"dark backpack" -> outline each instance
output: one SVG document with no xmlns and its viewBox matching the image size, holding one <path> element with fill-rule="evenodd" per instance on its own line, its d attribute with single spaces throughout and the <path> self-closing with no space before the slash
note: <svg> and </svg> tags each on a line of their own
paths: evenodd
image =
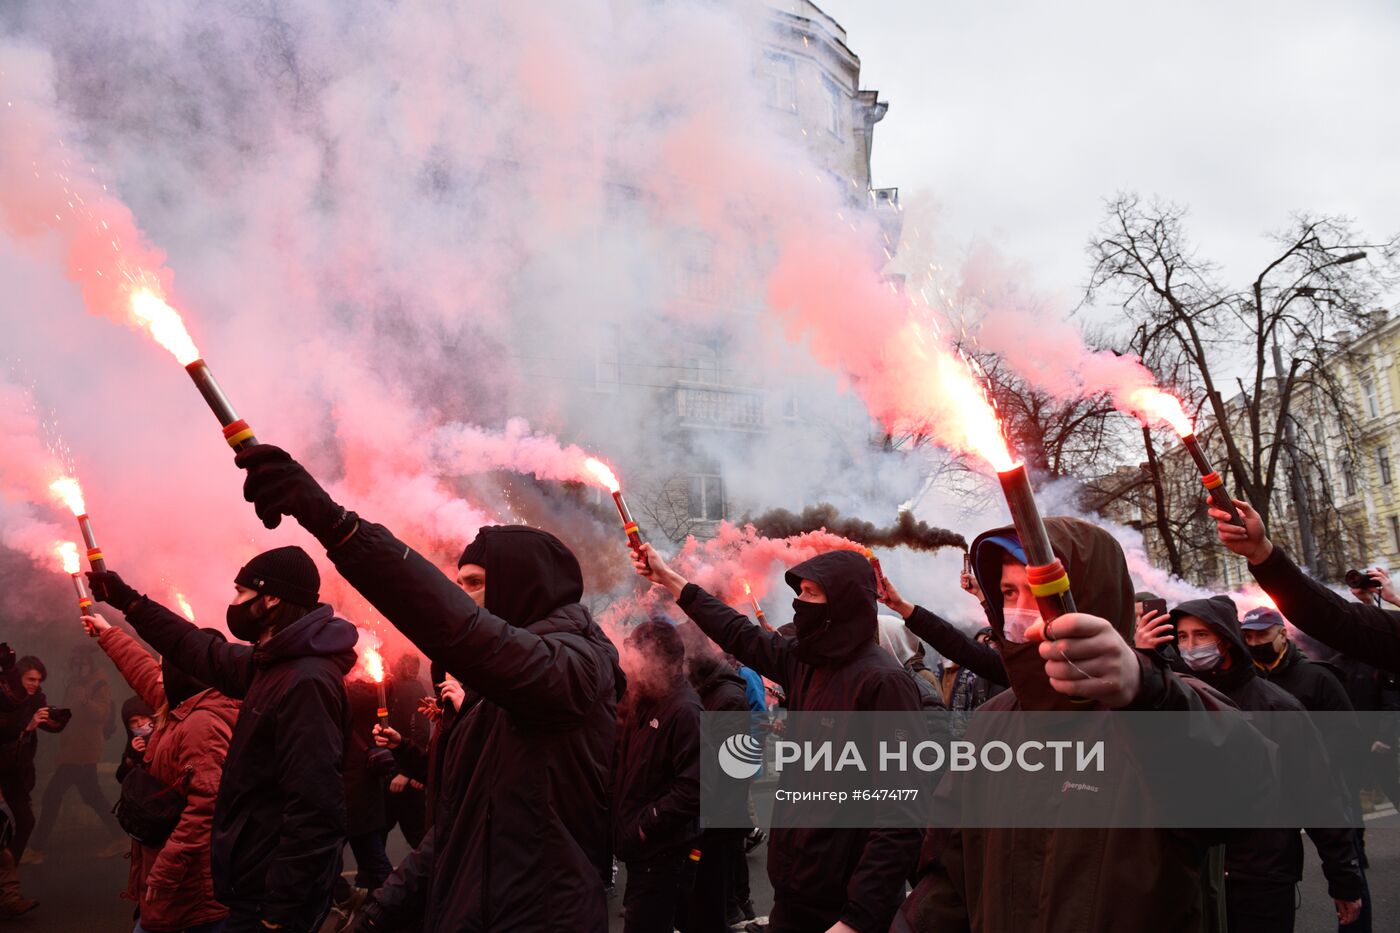
<svg viewBox="0 0 1400 933">
<path fill-rule="evenodd" d="M 112 810 L 123 830 L 140 844 L 152 848 L 160 848 L 173 832 L 187 804 L 187 800 L 180 788 L 166 783 L 152 774 L 144 767 L 134 767 L 122 779 L 121 795 Z M 183 779 L 188 781 L 193 769 L 186 768 Z"/>
</svg>

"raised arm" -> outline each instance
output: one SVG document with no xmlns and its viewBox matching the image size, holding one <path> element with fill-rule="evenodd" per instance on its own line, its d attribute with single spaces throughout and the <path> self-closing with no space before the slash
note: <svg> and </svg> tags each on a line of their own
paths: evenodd
<svg viewBox="0 0 1400 933">
<path fill-rule="evenodd" d="M 328 553 L 340 573 L 428 657 L 440 664 L 465 685 L 520 717 L 541 724 L 566 726 L 583 718 L 595 705 L 606 678 L 600 668 L 604 661 L 595 647 L 582 636 L 560 635 L 544 638 L 496 617 L 480 606 L 440 570 L 381 526 L 362 521 L 350 539 Z"/>
<path fill-rule="evenodd" d="M 643 544 L 633 557 L 634 568 L 639 575 L 671 592 L 680 608 L 701 628 L 710 639 L 745 665 L 787 689 L 790 673 L 795 660 L 791 650 L 792 640 L 759 626 L 698 586 L 687 581 L 678 573 L 648 544 Z"/>
<path fill-rule="evenodd" d="M 132 690 L 153 710 L 159 710 L 166 702 L 160 667 L 151 654 L 134 639 L 117 627 L 108 625 L 98 635 L 98 644 L 109 657 Z"/>
<path fill-rule="evenodd" d="M 1009 686 L 1009 681 L 1000 653 L 993 648 L 976 642 L 951 623 L 934 613 L 903 598 L 892 582 L 887 577 L 880 601 L 903 618 L 908 629 L 946 658 L 971 671 L 979 677 L 1002 686 Z"/>
<path fill-rule="evenodd" d="M 1400 671 L 1400 613 L 1350 601 L 1308 576 L 1279 548 L 1270 541 L 1256 511 L 1246 503 L 1236 500 L 1236 506 L 1245 522 L 1244 528 L 1231 523 L 1226 513 L 1211 509 L 1221 541 L 1229 550 L 1246 558 L 1251 573 L 1289 621 L 1313 638 L 1342 653 L 1364 659 L 1370 664 L 1391 671 Z"/>
<path fill-rule="evenodd" d="M 89 572 L 95 597 L 121 611 L 140 636 L 163 656 L 194 678 L 235 699 L 244 698 L 253 676 L 253 646 L 228 643 L 213 633 L 201 630 L 183 617 L 139 593 L 128 585 L 114 572 Z"/>
</svg>

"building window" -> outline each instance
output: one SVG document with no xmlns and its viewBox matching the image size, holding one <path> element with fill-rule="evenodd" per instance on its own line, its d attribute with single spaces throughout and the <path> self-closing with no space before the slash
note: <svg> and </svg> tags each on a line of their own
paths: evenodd
<svg viewBox="0 0 1400 933">
<path fill-rule="evenodd" d="M 724 492 L 722 478 L 717 475 L 690 475 L 689 480 L 689 500 L 688 515 L 691 519 L 705 521 L 721 521 L 725 516 Z"/>
<path fill-rule="evenodd" d="M 828 77 L 823 76 L 823 87 L 827 101 L 827 131 L 838 138 L 843 137 L 845 120 L 844 115 L 847 105 L 844 91 L 839 85 Z"/>
<path fill-rule="evenodd" d="M 1378 399 L 1374 382 L 1371 378 L 1367 377 L 1362 379 L 1362 389 L 1367 413 L 1370 418 L 1377 418 L 1380 414 Z"/>
<path fill-rule="evenodd" d="M 1383 446 L 1376 449 L 1376 453 L 1379 476 L 1381 485 L 1386 486 L 1391 485 L 1391 468 L 1387 448 Z"/>
<path fill-rule="evenodd" d="M 1340 463 L 1343 478 L 1344 492 L 1347 497 L 1352 497 L 1356 495 L 1356 478 L 1353 464 L 1349 455 L 1344 454 Z"/>
<path fill-rule="evenodd" d="M 784 396 L 782 406 L 782 417 L 787 420 L 797 420 L 800 416 L 798 397 L 796 391 L 787 391 Z"/>
<path fill-rule="evenodd" d="M 1392 547 L 1393 551 L 1400 552 L 1400 516 L 1390 515 L 1388 519 L 1392 540 Z"/>
<path fill-rule="evenodd" d="M 796 93 L 795 62 L 791 56 L 769 51 L 764 53 L 764 71 L 766 83 L 766 97 L 768 105 L 790 112 L 796 112 Z"/>
</svg>

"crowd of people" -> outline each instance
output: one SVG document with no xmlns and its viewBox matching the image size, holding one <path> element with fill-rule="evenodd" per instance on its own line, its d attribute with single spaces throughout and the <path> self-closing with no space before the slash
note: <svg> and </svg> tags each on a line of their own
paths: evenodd
<svg viewBox="0 0 1400 933">
<path fill-rule="evenodd" d="M 1400 709 L 1400 615 L 1373 605 L 1369 589 L 1351 602 L 1299 570 L 1242 502 L 1243 526 L 1214 511 L 1222 544 L 1240 556 L 1275 605 L 1243 615 L 1226 595 L 1168 606 L 1134 586 L 1121 548 L 1107 531 L 1078 519 L 1048 518 L 1049 540 L 1068 573 L 1078 611 L 1046 620 L 1015 528 L 990 529 L 974 538 L 960 583 L 987 617 L 974 636 L 910 599 L 859 553 L 837 549 L 789 569 L 795 621 L 777 632 L 757 624 L 681 574 L 645 543 L 631 553 L 636 574 L 670 594 L 674 609 L 634 623 L 617 645 L 587 611 L 578 558 L 548 531 L 518 526 L 483 527 L 449 576 L 385 529 L 338 505 L 301 465 L 275 446 L 241 451 L 245 496 L 270 530 L 290 515 L 320 542 L 338 573 L 415 647 L 394 661 L 385 725 L 374 686 L 352 677 L 358 631 L 322 601 L 317 564 L 298 546 L 267 550 L 237 570 L 224 632 L 196 626 L 109 571 L 89 573 L 95 597 L 122 614 L 132 633 L 95 614 L 82 621 L 133 695 L 118 706 L 90 651 L 72 656 L 64 708 L 46 705 L 43 662 L 0 649 L 0 914 L 16 916 L 36 906 L 20 892 L 17 865 L 42 859 L 66 792 L 75 787 L 129 861 L 134 933 L 285 931 L 605 931 L 620 905 L 626 933 L 705 933 L 750 928 L 786 933 L 1292 930 L 1306 835 L 1317 850 L 1341 930 L 1370 931 L 1371 905 L 1362 832 L 1339 826 L 1238 830 L 930 827 L 774 827 L 765 842 L 772 903 L 754 906 L 746 853 L 766 840 L 742 797 L 724 814 L 702 809 L 702 716 L 745 713 L 761 738 L 775 702 L 791 711 L 1208 711 L 1244 742 L 1268 746 L 1249 713 Z M 1282 744 L 1275 775 L 1282 785 L 1328 769 L 1357 819 L 1363 786 L 1396 795 L 1396 728 L 1365 732 L 1357 726 L 1314 731 L 1305 745 Z M 109 808 L 96 769 L 104 739 L 125 726 L 116 808 Z M 60 732 L 56 769 L 33 816 L 37 732 Z M 385 840 L 397 825 L 412 851 L 392 865 Z M 420 682 L 419 653 L 430 665 L 431 687 Z M 1382 571 L 1376 586 L 1400 603 Z"/>
</svg>

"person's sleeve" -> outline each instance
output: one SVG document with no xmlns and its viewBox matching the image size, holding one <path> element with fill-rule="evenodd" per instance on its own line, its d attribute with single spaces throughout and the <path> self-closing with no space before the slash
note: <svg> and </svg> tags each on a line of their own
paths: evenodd
<svg viewBox="0 0 1400 933">
<path fill-rule="evenodd" d="M 648 839 L 671 839 L 674 833 L 699 817 L 700 798 L 700 722 L 697 710 L 687 704 L 674 719 L 667 757 L 672 778 L 664 793 L 643 812 L 638 825 Z"/>
<path fill-rule="evenodd" d="M 905 882 L 917 866 L 923 835 L 919 828 L 871 830 L 855 870 L 846 887 L 846 901 L 840 919 L 861 933 L 872 931 L 885 932 L 890 906 L 899 902 Z M 858 705 L 861 710 L 895 712 L 918 712 L 921 706 L 917 687 L 903 671 L 872 678 Z"/>
<path fill-rule="evenodd" d="M 437 662 L 469 688 L 518 717 L 546 727 L 565 728 L 579 723 L 595 706 L 605 680 L 599 667 L 606 662 L 592 646 L 570 636 L 543 638 L 491 615 L 435 566 L 382 527 L 362 520 L 355 535 L 328 553 L 341 575 L 430 659 Z"/>
<path fill-rule="evenodd" d="M 244 698 L 253 676 L 252 646 L 231 644 L 213 633 L 200 629 L 181 616 L 146 597 L 142 597 L 131 608 L 125 617 L 140 636 L 161 654 L 190 676 L 228 696 L 237 699 Z"/>
<path fill-rule="evenodd" d="M 392 750 L 398 768 L 401 773 L 420 783 L 426 783 L 428 775 L 428 754 L 414 744 L 406 740 L 396 748 Z"/>
<path fill-rule="evenodd" d="M 1369 664 L 1390 671 L 1400 671 L 1400 613 L 1348 600 L 1307 575 L 1276 545 L 1267 559 L 1249 568 L 1255 579 L 1274 601 L 1282 614 L 1295 626 L 1316 640 L 1346 655 L 1363 659 Z"/>
<path fill-rule="evenodd" d="M 766 630 L 692 582 L 686 585 L 677 599 L 677 604 L 701 629 L 710 639 L 745 665 L 787 689 L 791 667 L 795 663 L 791 650 L 791 639 L 774 632 Z"/>
<path fill-rule="evenodd" d="M 160 666 L 145 648 L 119 628 L 112 626 L 102 632 L 98 639 L 99 646 L 107 654 L 131 689 L 153 710 L 157 710 L 166 703 Z"/>
<path fill-rule="evenodd" d="M 373 892 L 374 900 L 381 906 L 392 922 L 421 910 L 426 901 L 428 883 L 436 857 L 436 827 L 431 827 L 416 848 L 403 859 L 377 891 Z"/>
<path fill-rule="evenodd" d="M 181 916 L 169 912 L 181 901 L 180 888 L 208 862 L 215 802 L 231 736 L 231 727 L 223 718 L 205 710 L 197 710 L 185 720 L 187 733 L 179 750 L 178 759 L 182 772 L 189 776 L 179 786 L 187 801 L 176 827 L 161 849 L 149 873 L 140 909 L 142 924 L 151 929 L 175 929 L 180 926 Z"/>
<path fill-rule="evenodd" d="M 990 646 L 981 644 L 968 636 L 950 622 L 921 606 L 917 606 L 905 623 L 908 630 L 931 646 L 942 656 L 973 672 L 978 676 L 1001 686 L 1009 686 L 1009 680 L 999 652 Z"/>
<path fill-rule="evenodd" d="M 279 704 L 276 728 L 277 783 L 285 801 L 280 821 L 278 842 L 267 875 L 263 918 L 296 929 L 306 927 L 308 914 L 331 892 L 320 889 L 332 880 L 347 828 L 342 765 L 345 752 L 345 699 L 337 684 L 318 678 L 306 678 L 293 685 Z"/>
<path fill-rule="evenodd" d="M 1327 879 L 1329 896 L 1335 899 L 1349 901 L 1361 899 L 1365 883 L 1361 871 L 1356 843 L 1356 830 L 1349 828 L 1306 829 L 1306 831 L 1318 853 L 1324 875 Z"/>
<path fill-rule="evenodd" d="M 964 858 L 961 833 L 953 830 L 939 857 L 930 862 L 927 871 L 902 905 L 888 933 L 925 933 L 932 930 L 941 933 L 970 933 L 971 927 L 968 908 L 962 883 Z"/>
</svg>

